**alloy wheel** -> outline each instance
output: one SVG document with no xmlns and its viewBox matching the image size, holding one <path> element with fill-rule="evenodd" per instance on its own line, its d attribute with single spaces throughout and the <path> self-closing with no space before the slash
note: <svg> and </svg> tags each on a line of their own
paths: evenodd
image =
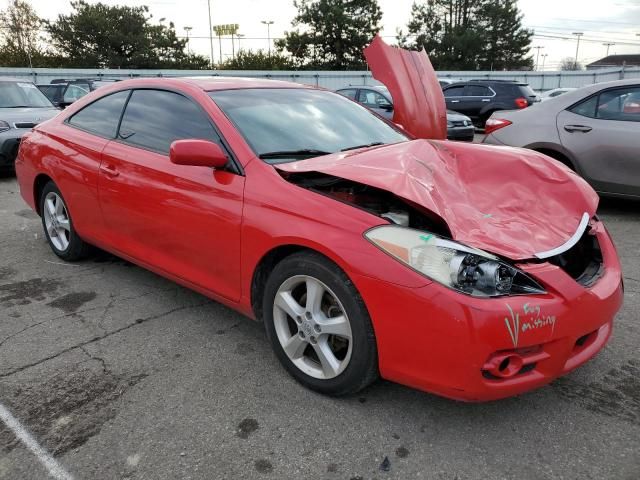
<svg viewBox="0 0 640 480">
<path fill-rule="evenodd" d="M 67 209 L 61 197 L 55 192 L 50 192 L 45 196 L 43 216 L 44 215 L 46 231 L 52 244 L 58 251 L 62 252 L 66 251 L 69 246 L 71 238 L 71 225 Z"/>
<path fill-rule="evenodd" d="M 309 376 L 324 380 L 334 378 L 341 374 L 349 364 L 352 351 L 352 334 L 350 322 L 345 310 L 334 292 L 318 279 L 305 275 L 296 275 L 283 282 L 276 294 L 273 307 L 274 324 L 277 337 L 285 353 L 295 366 Z"/>
</svg>

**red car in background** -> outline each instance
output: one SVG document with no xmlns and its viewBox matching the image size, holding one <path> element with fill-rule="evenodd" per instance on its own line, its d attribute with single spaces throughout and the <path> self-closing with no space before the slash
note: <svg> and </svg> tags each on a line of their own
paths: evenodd
<svg viewBox="0 0 640 480">
<path fill-rule="evenodd" d="M 605 345 L 623 297 L 620 266 L 612 241 L 596 213 L 598 197 L 586 183 L 563 165 L 535 152 L 445 141 L 446 117 L 443 95 L 426 54 L 389 48 L 377 37 L 365 53 L 375 77 L 389 87 L 395 101 L 394 125 L 338 94 L 291 83 L 233 78 L 197 79 L 142 79 L 120 82 L 87 95 L 55 118 L 37 127 L 23 140 L 16 166 L 22 197 L 41 217 L 50 247 L 60 258 L 71 261 L 84 257 L 92 244 L 185 285 L 264 323 L 276 355 L 290 374 L 307 387 L 332 395 L 354 393 L 379 377 L 456 399 L 482 401 L 514 395 L 545 384 L 586 362 Z"/>
</svg>

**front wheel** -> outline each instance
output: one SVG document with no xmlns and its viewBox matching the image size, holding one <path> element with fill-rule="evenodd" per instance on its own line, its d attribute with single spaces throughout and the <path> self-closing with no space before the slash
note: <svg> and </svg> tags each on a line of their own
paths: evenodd
<svg viewBox="0 0 640 480">
<path fill-rule="evenodd" d="M 375 380 L 378 376 L 377 353 L 374 333 L 369 316 L 363 301 L 352 283 L 341 269 L 321 255 L 309 252 L 303 252 L 287 257 L 276 266 L 268 279 L 263 300 L 265 327 L 277 357 L 290 374 L 301 383 L 311 389 L 330 395 L 343 395 L 357 392 Z"/>
</svg>

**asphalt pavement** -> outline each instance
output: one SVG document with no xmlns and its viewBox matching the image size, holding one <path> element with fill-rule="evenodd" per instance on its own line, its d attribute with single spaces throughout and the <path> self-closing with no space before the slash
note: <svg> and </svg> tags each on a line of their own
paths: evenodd
<svg viewBox="0 0 640 480">
<path fill-rule="evenodd" d="M 458 403 L 380 380 L 356 396 L 338 399 L 325 397 L 302 388 L 280 367 L 267 342 L 262 326 L 200 295 L 105 253 L 75 264 L 63 264 L 51 252 L 44 239 L 40 220 L 21 200 L 15 178 L 0 178 L 0 403 L 42 449 L 38 455 L 0 419 L 0 479 L 21 480 L 51 478 L 41 456 L 51 459 L 64 475 L 78 479 L 317 479 L 620 479 L 640 479 L 640 326 L 640 203 L 604 200 L 599 212 L 615 240 L 622 259 L 626 287 L 625 304 L 616 321 L 613 338 L 603 352 L 584 367 L 544 388 L 510 399 L 484 404 Z"/>
</svg>

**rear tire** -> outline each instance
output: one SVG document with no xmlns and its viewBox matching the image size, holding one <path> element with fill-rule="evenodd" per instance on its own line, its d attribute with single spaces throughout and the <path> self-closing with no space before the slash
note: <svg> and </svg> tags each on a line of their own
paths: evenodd
<svg viewBox="0 0 640 480">
<path fill-rule="evenodd" d="M 321 255 L 311 252 L 300 252 L 287 257 L 276 265 L 267 281 L 263 301 L 263 314 L 267 335 L 279 360 L 288 372 L 299 382 L 308 388 L 325 394 L 337 396 L 351 394 L 364 388 L 378 378 L 377 351 L 374 332 L 365 304 L 351 281 L 339 267 Z"/>
<path fill-rule="evenodd" d="M 39 199 L 41 216 L 43 226 L 47 240 L 53 252 L 60 258 L 66 261 L 75 261 L 83 258 L 87 256 L 90 250 L 90 245 L 83 241 L 74 229 L 73 222 L 69 210 L 59 189 L 51 180 L 43 188 Z"/>
</svg>

